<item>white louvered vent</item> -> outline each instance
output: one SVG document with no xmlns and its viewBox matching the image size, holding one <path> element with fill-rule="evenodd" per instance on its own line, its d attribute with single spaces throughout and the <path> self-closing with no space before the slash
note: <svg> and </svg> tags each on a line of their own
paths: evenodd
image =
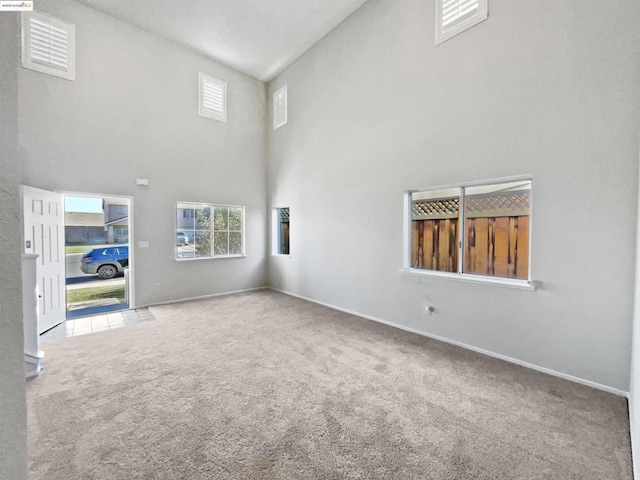
<svg viewBox="0 0 640 480">
<path fill-rule="evenodd" d="M 37 12 L 22 13 L 22 63 L 23 67 L 70 80 L 75 80 L 75 25 Z"/>
<path fill-rule="evenodd" d="M 273 94 L 273 128 L 274 130 L 286 124 L 287 122 L 287 84 Z"/>
<path fill-rule="evenodd" d="M 224 81 L 199 73 L 199 94 L 200 98 L 199 105 L 199 114 L 205 117 L 214 119 L 225 122 L 227 121 L 227 85 Z"/>
<path fill-rule="evenodd" d="M 458 34 L 487 19 L 488 13 L 488 0 L 436 0 L 436 27 L 435 44 L 437 45 Z"/>
</svg>

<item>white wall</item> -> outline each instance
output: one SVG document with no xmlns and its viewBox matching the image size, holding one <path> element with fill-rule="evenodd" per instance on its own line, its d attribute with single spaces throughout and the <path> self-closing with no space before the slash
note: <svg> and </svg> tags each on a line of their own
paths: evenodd
<svg viewBox="0 0 640 480">
<path fill-rule="evenodd" d="M 73 82 L 21 68 L 19 74 L 19 128 L 23 183 L 43 189 L 134 196 L 134 240 L 148 240 L 151 246 L 146 249 L 135 248 L 135 291 L 138 305 L 261 286 L 266 284 L 265 245 L 266 241 L 265 88 L 263 83 L 207 59 L 184 48 L 74 2 L 66 0 L 38 0 L 35 9 L 77 24 L 77 79 Z M 176 201 L 189 201 L 244 205 L 246 209 L 246 258 L 182 262 L 174 262 Z M 200 71 L 228 82 L 228 123 L 223 123 L 198 116 L 198 75 Z M 135 187 L 136 177 L 149 178 L 149 188 Z"/>
<path fill-rule="evenodd" d="M 21 282 L 21 255 L 18 138 L 18 87 L 17 83 L 19 51 L 19 18 L 17 13 L 1 13 L 0 18 L 0 178 L 0 249 L 2 260 L 0 264 L 0 479 L 27 480 L 27 469 L 26 413 Z"/>
<path fill-rule="evenodd" d="M 269 84 L 270 93 L 288 83 L 289 124 L 269 134 L 269 206 L 291 206 L 291 257 L 270 257 L 270 282 L 277 288 L 624 391 L 628 391 L 633 298 L 638 171 L 639 92 L 637 86 L 640 71 L 637 38 L 639 3 L 629 0 L 614 2 L 566 0 L 490 2 L 489 20 L 434 48 L 434 0 L 371 0 Z M 534 174 L 532 273 L 540 288 L 535 292 L 399 273 L 403 259 L 403 193 L 408 189 L 524 174 Z M 431 318 L 423 314 L 426 294 L 437 311 Z"/>
<path fill-rule="evenodd" d="M 630 429 L 634 469 L 634 479 L 640 480 L 640 196 L 639 194 L 638 227 L 636 241 L 637 242 L 636 257 L 635 299 L 634 308 L 632 340 L 632 349 L 631 372 L 629 399 Z"/>
</svg>

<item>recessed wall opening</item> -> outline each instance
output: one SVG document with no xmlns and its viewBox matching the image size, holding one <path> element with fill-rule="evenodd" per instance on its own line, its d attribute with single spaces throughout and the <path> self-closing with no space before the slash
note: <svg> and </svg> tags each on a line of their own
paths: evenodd
<svg viewBox="0 0 640 480">
<path fill-rule="evenodd" d="M 272 209 L 272 254 L 277 255 L 290 255 L 290 241 L 289 237 L 290 227 L 290 207 L 277 207 Z"/>
</svg>

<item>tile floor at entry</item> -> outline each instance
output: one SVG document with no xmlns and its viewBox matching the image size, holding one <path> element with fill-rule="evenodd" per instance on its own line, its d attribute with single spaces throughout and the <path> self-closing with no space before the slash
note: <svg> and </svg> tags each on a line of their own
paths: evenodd
<svg viewBox="0 0 640 480">
<path fill-rule="evenodd" d="M 40 341 L 41 343 L 53 340 L 103 331 L 147 322 L 155 320 L 153 315 L 148 308 L 133 310 L 128 310 L 89 317 L 80 318 L 68 320 L 40 335 Z"/>
</svg>

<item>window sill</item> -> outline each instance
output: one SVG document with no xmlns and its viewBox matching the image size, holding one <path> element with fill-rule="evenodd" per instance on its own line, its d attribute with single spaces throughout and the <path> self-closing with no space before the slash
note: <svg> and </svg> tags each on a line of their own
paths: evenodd
<svg viewBox="0 0 640 480">
<path fill-rule="evenodd" d="M 291 258 L 291 254 L 278 254 L 272 253 L 271 256 L 274 257 L 286 257 Z"/>
<path fill-rule="evenodd" d="M 534 291 L 536 288 L 535 282 L 523 280 L 483 276 L 470 274 L 443 272 L 426 270 L 409 268 L 401 268 L 400 274 L 422 276 L 435 277 L 468 282 L 500 286 L 525 290 Z"/>
<path fill-rule="evenodd" d="M 247 256 L 244 254 L 240 255 L 222 255 L 207 257 L 201 257 L 179 258 L 173 258 L 177 262 L 186 262 L 206 260 L 226 259 L 233 258 L 244 258 Z"/>
</svg>

